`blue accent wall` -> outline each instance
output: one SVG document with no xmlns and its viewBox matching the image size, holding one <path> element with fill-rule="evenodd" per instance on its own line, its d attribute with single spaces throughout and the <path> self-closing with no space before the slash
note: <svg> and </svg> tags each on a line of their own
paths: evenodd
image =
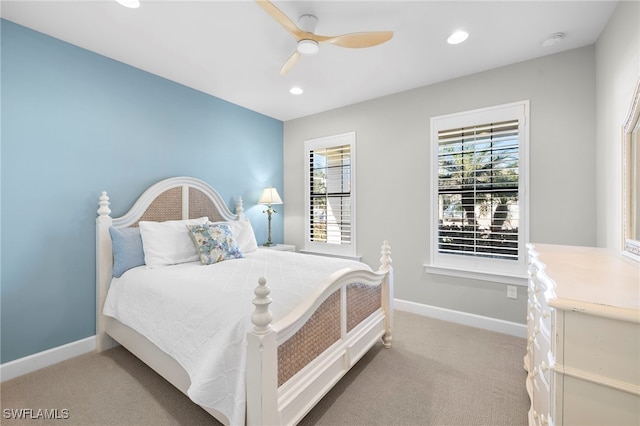
<svg viewBox="0 0 640 426">
<path fill-rule="evenodd" d="M 104 190 L 108 192 L 113 217 L 124 214 L 148 186 L 167 177 L 187 175 L 202 179 L 217 189 L 233 211 L 237 196 L 243 196 L 246 213 L 253 225 L 259 244 L 266 240 L 266 218 L 257 202 L 263 187 L 273 185 L 283 194 L 283 123 L 279 121 L 12 23 L 1 20 L 1 100 L 2 104 L 1 157 L 1 313 L 1 363 L 6 362 L 95 335 L 95 222 L 99 194 Z M 273 240 L 282 243 L 284 214 L 281 207 L 273 219 Z"/>
</svg>

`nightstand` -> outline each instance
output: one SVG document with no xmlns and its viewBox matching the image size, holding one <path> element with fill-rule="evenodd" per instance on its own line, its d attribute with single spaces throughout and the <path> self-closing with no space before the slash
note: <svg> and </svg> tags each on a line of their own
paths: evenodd
<svg viewBox="0 0 640 426">
<path fill-rule="evenodd" d="M 258 247 L 261 249 L 266 249 L 282 251 L 291 251 L 295 252 L 295 245 L 283 244 L 274 244 L 276 245 L 268 246 L 264 246 L 262 245 Z"/>
</svg>

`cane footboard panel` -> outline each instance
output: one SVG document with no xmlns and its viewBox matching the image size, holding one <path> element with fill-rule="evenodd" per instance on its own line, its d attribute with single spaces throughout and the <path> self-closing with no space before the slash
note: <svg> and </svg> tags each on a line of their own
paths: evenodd
<svg viewBox="0 0 640 426">
<path fill-rule="evenodd" d="M 362 284 L 349 284 L 346 289 L 347 295 L 347 332 L 349 332 L 370 315 L 381 308 L 381 286 L 370 286 Z"/>
<path fill-rule="evenodd" d="M 333 344 L 341 338 L 341 326 L 340 315 L 341 309 L 340 292 L 336 291 L 326 299 L 298 332 L 278 347 L 278 386 L 280 386 Z"/>
<path fill-rule="evenodd" d="M 278 346 L 278 387 L 283 384 L 342 337 L 341 304 L 340 291 L 336 291 L 326 299 L 309 319 L 293 336 Z M 346 333 L 350 332 L 365 319 L 381 308 L 381 287 L 354 283 L 346 286 Z"/>
</svg>

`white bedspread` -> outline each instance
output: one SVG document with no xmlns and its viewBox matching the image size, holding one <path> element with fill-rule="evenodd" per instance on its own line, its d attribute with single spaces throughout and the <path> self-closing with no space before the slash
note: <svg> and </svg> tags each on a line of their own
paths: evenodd
<svg viewBox="0 0 640 426">
<path fill-rule="evenodd" d="M 215 409 L 226 415 L 232 425 L 244 425 L 246 398 L 246 335 L 251 327 L 250 317 L 254 307 L 252 301 L 259 277 L 264 276 L 271 291 L 272 302 L 271 309 L 275 321 L 283 317 L 313 289 L 333 272 L 343 268 L 370 269 L 367 265 L 354 261 L 288 252 L 260 249 L 241 258 L 206 266 L 196 262 L 158 268 L 137 267 L 126 272 L 119 278 L 113 278 L 104 307 L 104 314 L 113 317 L 143 335 L 180 363 L 190 376 L 192 382 L 187 394 L 197 404 Z"/>
</svg>

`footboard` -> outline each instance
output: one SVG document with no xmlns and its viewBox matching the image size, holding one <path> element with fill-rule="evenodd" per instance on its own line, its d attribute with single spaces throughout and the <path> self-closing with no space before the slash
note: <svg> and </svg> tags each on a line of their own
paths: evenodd
<svg viewBox="0 0 640 426">
<path fill-rule="evenodd" d="M 342 270 L 335 273 L 319 287 L 313 297 L 277 323 L 273 323 L 269 307 L 271 301 L 266 281 L 261 279 L 255 291 L 256 296 L 253 302 L 256 307 L 252 320 L 254 327 L 248 335 L 247 374 L 247 425 L 285 425 L 298 423 L 353 365 L 381 338 L 386 348 L 391 346 L 393 282 L 389 245 L 385 242 L 382 248 L 381 267 L 377 272 Z"/>
</svg>

